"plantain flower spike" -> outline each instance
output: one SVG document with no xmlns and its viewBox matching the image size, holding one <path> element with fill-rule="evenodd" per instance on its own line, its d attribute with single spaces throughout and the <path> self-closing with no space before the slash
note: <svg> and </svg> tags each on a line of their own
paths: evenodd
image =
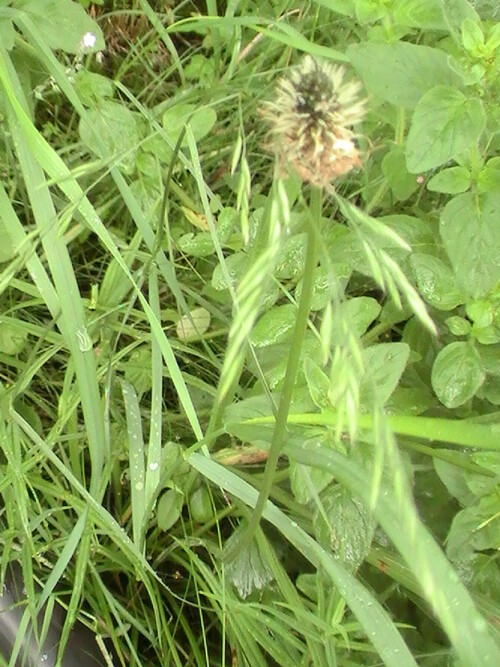
<svg viewBox="0 0 500 667">
<path fill-rule="evenodd" d="M 302 180 L 319 187 L 326 187 L 335 179 L 347 173 L 354 168 L 360 167 L 361 163 L 352 128 L 361 121 L 365 113 L 366 100 L 359 97 L 361 85 L 358 81 L 344 82 L 346 71 L 344 67 L 316 60 L 306 55 L 301 63 L 292 70 L 290 75 L 279 80 L 274 100 L 265 102 L 262 109 L 262 115 L 270 124 L 270 148 L 277 154 L 279 167 L 291 166 Z"/>
</svg>

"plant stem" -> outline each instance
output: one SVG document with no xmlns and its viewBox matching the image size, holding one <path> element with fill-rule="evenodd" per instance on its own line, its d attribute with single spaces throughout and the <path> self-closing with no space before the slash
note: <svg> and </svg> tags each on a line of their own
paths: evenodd
<svg viewBox="0 0 500 667">
<path fill-rule="evenodd" d="M 228 562 L 233 559 L 250 544 L 261 518 L 271 490 L 286 431 L 289 412 L 304 340 L 310 308 L 314 282 L 314 276 L 318 258 L 318 238 L 320 218 L 322 209 L 322 190 L 313 187 L 309 206 L 311 223 L 308 233 L 305 267 L 302 287 L 292 341 L 289 353 L 282 392 L 280 399 L 272 438 L 261 487 L 257 501 L 246 530 L 232 548 L 227 550 L 225 558 Z"/>
</svg>

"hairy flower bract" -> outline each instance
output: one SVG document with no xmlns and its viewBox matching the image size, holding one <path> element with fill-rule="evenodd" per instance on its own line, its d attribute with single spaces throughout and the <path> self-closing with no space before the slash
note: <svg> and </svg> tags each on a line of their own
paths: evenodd
<svg viewBox="0 0 500 667">
<path fill-rule="evenodd" d="M 262 114 L 270 124 L 271 147 L 277 154 L 280 166 L 291 166 L 302 179 L 320 187 L 326 186 L 334 179 L 361 165 L 358 149 L 355 142 L 355 134 L 352 128 L 362 120 L 365 112 L 365 100 L 359 97 L 361 85 L 358 81 L 344 82 L 346 71 L 344 67 L 314 60 L 311 56 L 306 56 L 298 66 L 293 68 L 289 76 L 280 79 L 277 86 L 275 98 L 263 104 Z"/>
</svg>

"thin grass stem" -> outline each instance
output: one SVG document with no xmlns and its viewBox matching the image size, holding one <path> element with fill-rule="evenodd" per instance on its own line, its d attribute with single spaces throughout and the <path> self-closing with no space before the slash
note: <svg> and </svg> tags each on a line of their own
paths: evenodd
<svg viewBox="0 0 500 667">
<path fill-rule="evenodd" d="M 318 259 L 318 232 L 322 206 L 322 189 L 314 187 L 311 192 L 310 209 L 311 225 L 308 232 L 307 247 L 302 290 L 299 303 L 293 336 L 289 353 L 282 393 L 280 399 L 271 443 L 262 483 L 257 502 L 250 519 L 248 526 L 239 541 L 235 542 L 234 547 L 226 552 L 226 558 L 228 562 L 251 543 L 269 496 L 280 455 L 282 450 L 297 372 L 299 367 L 310 308 L 314 283 L 314 277 Z"/>
</svg>

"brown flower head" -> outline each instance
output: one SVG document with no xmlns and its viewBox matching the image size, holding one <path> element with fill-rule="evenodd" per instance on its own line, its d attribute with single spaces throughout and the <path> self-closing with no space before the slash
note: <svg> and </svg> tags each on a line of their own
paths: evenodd
<svg viewBox="0 0 500 667">
<path fill-rule="evenodd" d="M 345 69 L 341 66 L 318 61 L 307 55 L 298 66 L 293 69 L 289 77 L 280 79 L 277 86 L 275 99 L 264 104 L 262 114 L 270 124 L 271 147 L 276 153 L 281 165 L 291 165 L 301 179 L 321 187 L 326 186 L 334 179 L 361 165 L 352 127 L 361 121 L 365 112 L 365 100 L 358 97 L 362 85 L 358 82 L 344 82 Z"/>
</svg>

